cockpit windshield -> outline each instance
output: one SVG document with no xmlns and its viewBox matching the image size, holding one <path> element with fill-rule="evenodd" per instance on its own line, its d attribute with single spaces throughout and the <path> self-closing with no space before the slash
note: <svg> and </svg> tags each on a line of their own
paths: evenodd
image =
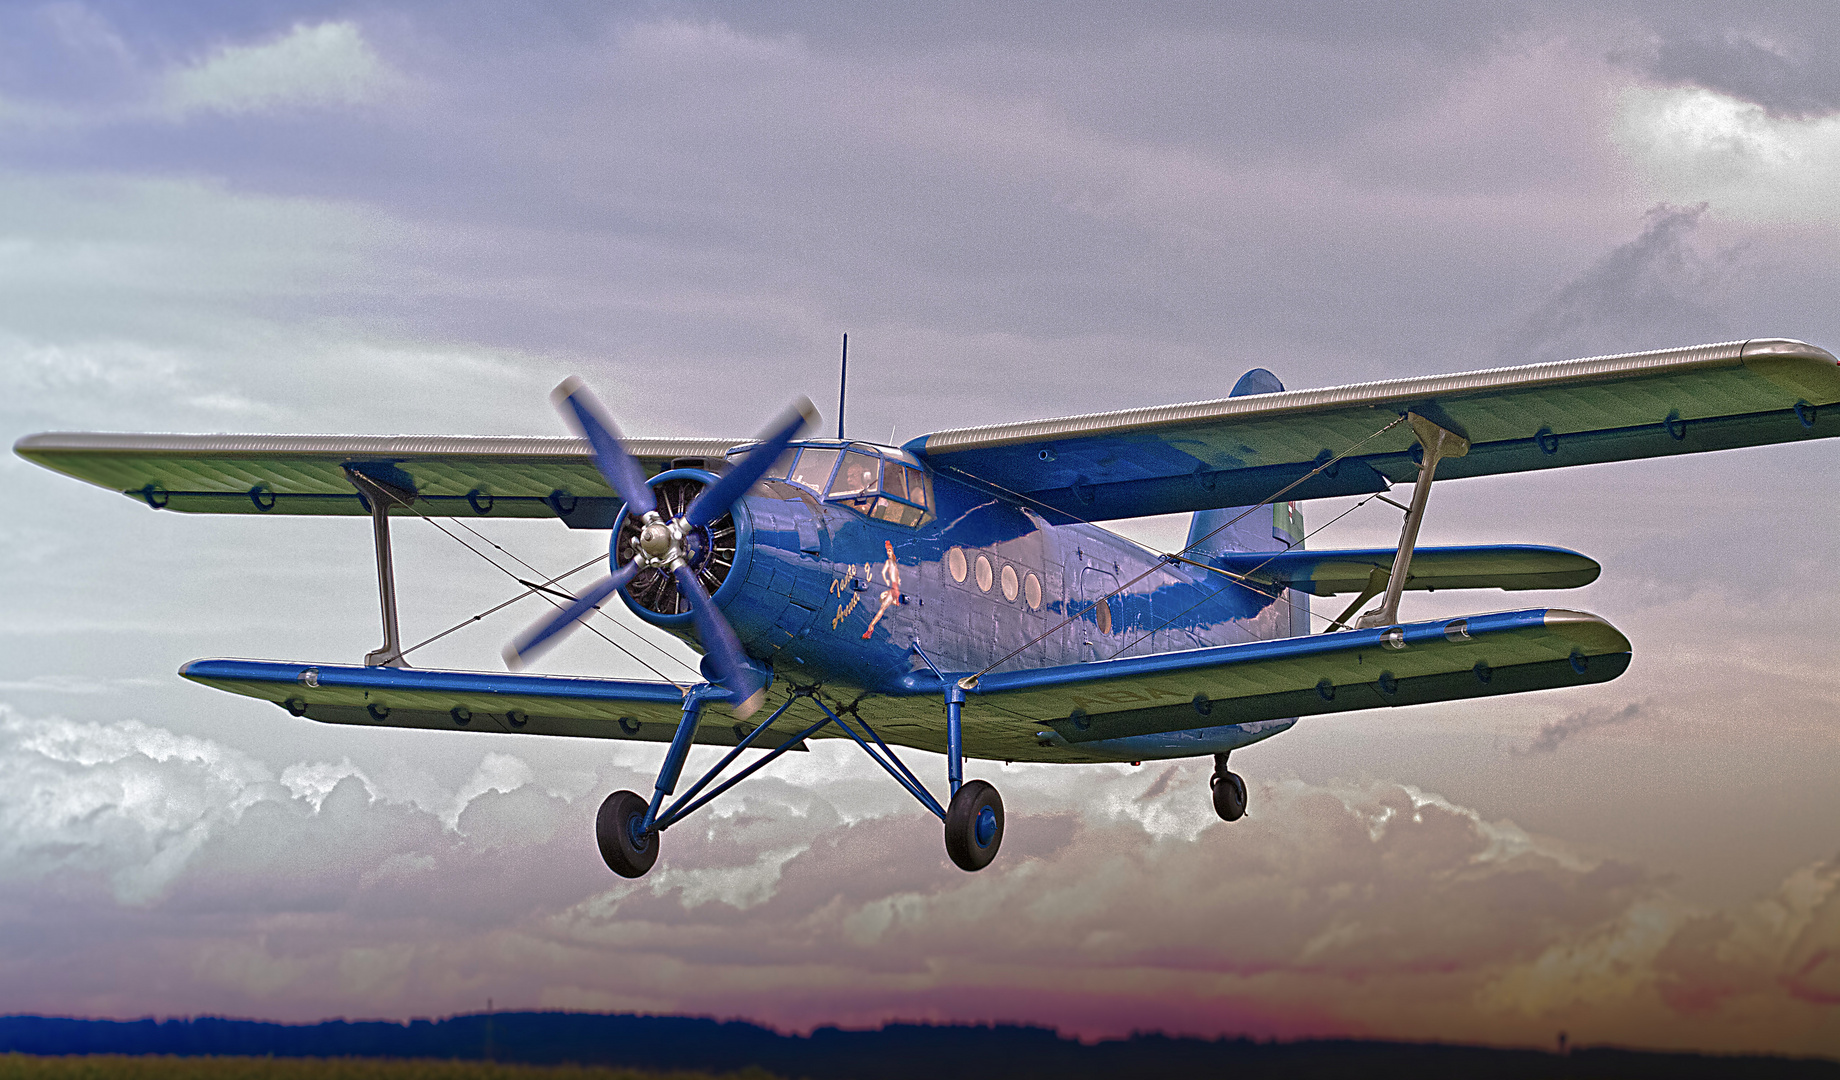
<svg viewBox="0 0 1840 1080">
<path fill-rule="evenodd" d="M 839 452 L 836 448 L 820 447 L 805 447 L 800 451 L 797 459 L 786 476 L 791 482 L 821 493 L 825 491 Z"/>
<path fill-rule="evenodd" d="M 826 501 L 846 505 L 875 518 L 900 525 L 917 526 L 929 518 L 930 502 L 927 475 L 917 460 L 899 449 L 860 443 L 841 445 L 807 445 L 790 447 L 767 474 L 770 479 L 782 479 L 821 495 Z"/>
</svg>

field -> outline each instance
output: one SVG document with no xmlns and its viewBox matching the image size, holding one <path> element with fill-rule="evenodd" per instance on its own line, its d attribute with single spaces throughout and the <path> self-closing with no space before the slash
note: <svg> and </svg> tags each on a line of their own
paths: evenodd
<svg viewBox="0 0 1840 1080">
<path fill-rule="evenodd" d="M 474 1061 L 408 1060 L 353 1058 L 195 1057 L 106 1055 L 42 1056 L 16 1054 L 0 1054 L 0 1080 L 777 1080 L 772 1074 L 750 1068 L 737 1073 L 655 1072 L 603 1067 L 521 1065 Z"/>
</svg>

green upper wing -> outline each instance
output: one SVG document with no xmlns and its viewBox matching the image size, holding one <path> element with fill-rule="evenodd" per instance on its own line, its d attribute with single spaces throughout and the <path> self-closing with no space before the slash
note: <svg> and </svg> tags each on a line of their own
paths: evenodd
<svg viewBox="0 0 1840 1080">
<path fill-rule="evenodd" d="M 1301 499 L 1370 493 L 1416 478 L 1413 433 L 1406 423 L 1375 435 L 1405 412 L 1413 411 L 1470 440 L 1468 455 L 1441 461 L 1438 480 L 1830 437 L 1839 433 L 1840 367 L 1834 355 L 1819 347 L 1783 339 L 1754 340 L 1310 390 L 1282 392 L 1100 414 L 936 432 L 907 444 L 938 470 L 1017 496 L 1055 522 L 1110 519 L 1261 503 L 1300 479 L 1284 498 Z"/>
<path fill-rule="evenodd" d="M 42 466 L 170 510 L 211 513 L 368 514 L 346 472 L 348 467 L 421 496 L 411 511 L 436 516 L 560 517 L 573 527 L 610 527 L 621 502 L 595 468 L 585 439 L 566 437 L 341 436 L 333 435 L 184 435 L 108 433 L 45 433 L 21 438 L 14 452 Z M 679 464 L 719 467 L 727 450 L 752 440 L 688 439 L 628 439 L 626 445 L 650 475 Z"/>
</svg>

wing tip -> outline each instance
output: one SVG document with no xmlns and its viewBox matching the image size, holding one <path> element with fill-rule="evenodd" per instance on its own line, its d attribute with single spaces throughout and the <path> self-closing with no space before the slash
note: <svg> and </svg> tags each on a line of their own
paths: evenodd
<svg viewBox="0 0 1840 1080">
<path fill-rule="evenodd" d="M 1612 623 L 1600 616 L 1587 612 L 1572 609 L 1548 608 L 1543 612 L 1543 625 L 1549 629 L 1591 635 L 1602 635 L 1606 652 L 1626 652 L 1632 650 L 1632 646 L 1627 637 Z"/>
<path fill-rule="evenodd" d="M 1786 338 L 1755 338 L 1744 341 L 1740 351 L 1743 360 L 1774 358 L 1811 361 L 1827 364 L 1840 365 L 1840 358 L 1829 350 L 1798 339 Z"/>
</svg>

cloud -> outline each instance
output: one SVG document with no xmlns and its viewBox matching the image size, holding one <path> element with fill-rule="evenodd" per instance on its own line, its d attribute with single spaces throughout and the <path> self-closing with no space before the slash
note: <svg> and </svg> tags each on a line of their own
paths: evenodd
<svg viewBox="0 0 1840 1080">
<path fill-rule="evenodd" d="M 1732 336 L 1716 306 L 1717 289 L 1736 254 L 1730 251 L 1705 256 L 1692 241 L 1709 205 L 1694 206 L 1656 205 L 1645 214 L 1642 234 L 1614 249 L 1565 285 L 1528 316 L 1503 344 L 1499 355 L 1505 363 L 1526 363 L 1660 347 L 1658 343 L 1689 345 Z"/>
<path fill-rule="evenodd" d="M 1597 707 L 1574 712 L 1558 720 L 1544 724 L 1527 747 L 1516 752 L 1522 754 L 1554 753 L 1563 742 L 1574 736 L 1595 729 L 1627 723 L 1648 716 L 1651 710 L 1645 703 L 1629 703 L 1621 708 Z"/>
<path fill-rule="evenodd" d="M 664 862 L 643 881 L 616 880 L 600 866 L 589 837 L 600 792 L 644 783 L 644 774 L 606 765 L 589 793 L 554 794 L 498 739 L 467 778 L 429 806 L 348 763 L 272 763 L 136 722 L 83 724 L 0 712 L 0 909 L 7 913 L 0 1009 L 127 1015 L 228 1011 L 290 1017 L 421 1014 L 475 1007 L 488 994 L 514 1007 L 612 1008 L 745 1016 L 793 1028 L 905 1018 L 1030 1020 L 1092 1035 L 1142 1028 L 1283 1036 L 1385 1032 L 1395 1037 L 1543 1041 L 1557 1023 L 1583 1042 L 1637 1029 L 1659 1043 L 1704 1039 L 1709 1014 L 1727 1044 L 1758 1045 L 1748 1018 L 1762 1001 L 1795 1018 L 1830 1006 L 1836 869 L 1815 866 L 1763 904 L 1723 914 L 1686 910 L 1638 866 L 1595 858 L 1406 785 L 1255 784 L 1253 816 L 1229 826 L 1212 818 L 1203 768 L 1092 768 L 1071 788 L 1046 769 L 1005 770 L 1013 814 L 1000 862 L 977 876 L 948 866 L 935 820 L 922 814 L 842 815 L 822 787 L 764 776 L 666 837 Z"/>
<path fill-rule="evenodd" d="M 1831 52 L 1831 41 L 1792 43 L 1731 29 L 1666 32 L 1661 38 L 1647 67 L 1650 75 L 1670 84 L 1698 86 L 1761 106 L 1771 116 L 1801 120 L 1840 113 L 1840 69 Z"/>
<path fill-rule="evenodd" d="M 1685 922 L 1655 958 L 1659 991 L 1670 1006 L 1683 1014 L 1714 1021 L 1717 1017 L 1767 1011 L 1785 998 L 1829 1012 L 1840 1009 L 1840 861 L 1839 857 L 1796 870 L 1775 893 L 1736 910 L 1702 914 Z"/>
<path fill-rule="evenodd" d="M 326 22 L 313 25 L 299 24 L 272 41 L 251 45 L 224 45 L 200 61 L 170 72 L 165 79 L 163 107 L 175 116 L 203 113 L 239 115 L 295 108 L 322 108 L 360 105 L 376 101 L 398 84 L 400 77 L 378 56 L 355 23 Z"/>
</svg>

